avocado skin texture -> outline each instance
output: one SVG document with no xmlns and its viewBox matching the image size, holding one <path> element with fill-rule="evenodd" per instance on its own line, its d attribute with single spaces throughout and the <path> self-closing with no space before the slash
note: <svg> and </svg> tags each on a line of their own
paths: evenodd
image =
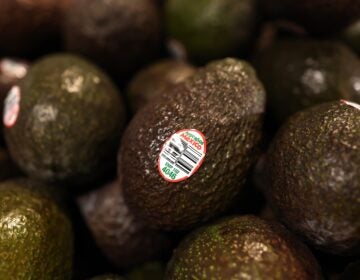
<svg viewBox="0 0 360 280">
<path fill-rule="evenodd" d="M 249 46 L 252 40 L 257 19 L 256 6 L 256 1 L 252 0 L 245 0 L 241 1 L 235 0 L 170 0 L 165 3 L 165 19 L 167 32 L 168 36 L 178 40 L 183 43 L 190 57 L 199 62 L 205 62 L 212 59 L 216 59 L 243 53 Z"/>
<path fill-rule="evenodd" d="M 346 46 L 340 43 L 328 41 L 321 41 L 306 39 L 300 39 L 296 40 L 288 40 L 277 42 L 267 50 L 257 56 L 255 60 L 255 65 L 261 80 L 264 84 L 268 94 L 269 109 L 279 125 L 282 123 L 291 115 L 306 108 L 322 103 L 343 98 L 344 99 L 360 102 L 360 91 L 359 87 L 360 75 L 360 62 L 357 56 Z"/>
<path fill-rule="evenodd" d="M 173 60 L 168 59 L 156 63 L 142 70 L 138 73 L 136 75 L 129 84 L 127 92 L 131 107 L 133 112 L 137 112 L 141 108 L 150 101 L 158 96 L 166 90 L 170 90 L 172 86 L 181 82 L 192 75 L 195 71 L 194 67 L 183 61 Z"/>
<path fill-rule="evenodd" d="M 171 91 L 148 104 L 135 116 L 125 132 L 119 156 L 118 173 L 123 174 L 121 182 L 124 192 L 125 199 L 131 209 L 152 227 L 169 230 L 178 230 L 190 228 L 220 214 L 235 201 L 243 186 L 250 166 L 256 159 L 259 144 L 262 134 L 262 121 L 265 104 L 265 92 L 252 67 L 246 62 L 230 58 L 211 63 L 183 82 L 174 87 Z M 201 167 L 189 178 L 184 181 L 176 183 L 169 183 L 162 178 L 158 170 L 157 161 L 164 142 L 173 134 L 181 129 L 196 129 L 202 132 L 207 140 L 207 152 Z"/>
<path fill-rule="evenodd" d="M 270 149 L 266 166 L 269 182 L 268 196 L 271 203 L 280 218 L 287 226 L 308 239 L 310 243 L 322 250 L 334 254 L 347 255 L 358 254 L 360 250 L 360 154 L 360 110 L 337 101 L 319 105 L 301 112 L 291 117 L 278 133 Z"/>
<path fill-rule="evenodd" d="M 107 275 L 102 275 L 91 278 L 90 280 L 124 280 L 126 279 L 122 277 L 114 274 L 105 274 Z"/>
<path fill-rule="evenodd" d="M 267 280 L 292 279 L 311 280 L 322 279 L 320 269 L 315 259 L 308 248 L 298 240 L 280 224 L 266 221 L 254 216 L 239 216 L 224 219 L 213 224 L 199 229 L 191 234 L 183 240 L 175 251 L 172 258 L 168 264 L 165 280 L 209 279 L 220 280 L 261 279 Z"/>
<path fill-rule="evenodd" d="M 138 218 L 130 211 L 123 198 L 122 189 L 116 181 L 101 188 L 85 194 L 78 199 L 78 204 L 83 215 L 94 237 L 97 244 L 106 257 L 118 268 L 128 269 L 142 264 L 147 261 L 159 259 L 169 253 L 171 246 L 171 239 L 167 234 L 154 230 L 148 228 L 142 220 Z"/>
<path fill-rule="evenodd" d="M 150 61 L 156 56 L 160 46 L 161 32 L 160 16 L 157 5 L 153 0 L 119 0 L 115 1 L 93 0 L 91 1 L 85 0 L 72 1 L 66 17 L 64 32 L 66 49 L 71 52 L 81 54 L 89 58 L 108 71 L 116 78 L 126 78 L 142 66 Z"/>
<path fill-rule="evenodd" d="M 310 32 L 319 35 L 323 35 L 332 34 L 340 30 L 345 27 L 353 21 L 360 17 L 360 0 L 277 0 L 261 0 L 261 4 L 269 16 L 277 18 L 285 18 L 289 20 L 294 21 L 302 25 Z"/>
<path fill-rule="evenodd" d="M 105 74 L 94 65 L 78 57 L 65 54 L 60 54 L 46 57 L 33 64 L 27 75 L 19 84 L 21 92 L 20 111 L 17 121 L 13 127 L 5 129 L 5 138 L 12 157 L 22 170 L 31 177 L 45 181 L 60 184 L 73 186 L 86 184 L 102 177 L 116 160 L 113 158 L 117 150 L 125 120 L 125 110 L 118 91 Z"/>
<path fill-rule="evenodd" d="M 71 279 L 73 247 L 73 236 L 71 223 L 67 217 L 52 198 L 52 194 L 46 192 L 46 187 L 35 182 L 28 180 L 21 179 L 0 183 L 0 275 L 2 280 L 36 280 L 40 279 L 47 280 L 60 280 Z"/>
<path fill-rule="evenodd" d="M 3 53 L 7 55 L 23 56 L 39 52 L 53 40 L 58 38 L 60 34 L 60 27 L 63 15 L 68 6 L 69 0 L 55 0 L 45 1 L 31 0 L 23 1 L 1 0 L 0 21 L 0 32 L 1 36 L 0 45 L 0 53 Z"/>
</svg>

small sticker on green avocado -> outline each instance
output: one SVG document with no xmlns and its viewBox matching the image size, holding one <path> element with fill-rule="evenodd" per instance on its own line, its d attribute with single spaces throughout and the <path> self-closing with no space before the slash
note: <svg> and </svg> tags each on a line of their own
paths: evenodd
<svg viewBox="0 0 360 280">
<path fill-rule="evenodd" d="M 4 103 L 4 107 L 3 122 L 5 126 L 6 127 L 10 128 L 11 127 L 15 124 L 19 114 L 20 110 L 20 106 L 21 92 L 19 87 L 17 86 L 13 86 L 9 92 L 6 98 Z"/>
<path fill-rule="evenodd" d="M 166 181 L 173 182 L 180 182 L 192 176 L 200 167 L 205 157 L 206 151 L 206 140 L 204 135 L 199 131 L 195 129 L 184 129 L 173 134 L 164 144 L 161 150 L 158 161 L 158 169 L 160 174 Z"/>
</svg>

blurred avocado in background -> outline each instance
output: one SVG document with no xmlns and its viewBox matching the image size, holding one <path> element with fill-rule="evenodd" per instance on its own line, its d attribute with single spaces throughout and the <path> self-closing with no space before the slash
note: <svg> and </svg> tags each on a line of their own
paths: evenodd
<svg viewBox="0 0 360 280">
<path fill-rule="evenodd" d="M 127 92 L 128 97 L 133 114 L 134 113 L 162 93 L 167 94 L 166 90 L 189 77 L 197 70 L 194 67 L 183 61 L 166 59 L 168 60 L 162 60 L 143 69 L 134 76 L 128 87 Z"/>
<path fill-rule="evenodd" d="M 213 59 L 224 58 L 228 56 L 244 56 L 255 36 L 255 30 L 257 19 L 257 13 L 256 0 L 195 0 L 168 0 L 165 4 L 165 20 L 167 35 L 170 38 L 180 41 L 184 46 L 190 58 L 196 62 L 203 63 Z"/>
<path fill-rule="evenodd" d="M 360 54 L 360 19 L 354 23 L 345 29 L 345 30 L 342 35 L 344 40 L 353 50 L 359 54 Z"/>
<path fill-rule="evenodd" d="M 351 101 L 360 102 L 360 62 L 356 54 L 351 51 L 346 45 L 338 42 L 314 40 L 314 39 L 301 38 L 299 39 L 290 39 L 278 41 L 272 46 L 256 55 L 255 60 L 255 67 L 258 73 L 260 79 L 264 84 L 268 94 L 268 105 L 270 112 L 274 117 L 277 123 L 280 124 L 288 117 L 298 111 L 317 104 L 329 101 L 341 99 L 346 99 Z"/>
</svg>

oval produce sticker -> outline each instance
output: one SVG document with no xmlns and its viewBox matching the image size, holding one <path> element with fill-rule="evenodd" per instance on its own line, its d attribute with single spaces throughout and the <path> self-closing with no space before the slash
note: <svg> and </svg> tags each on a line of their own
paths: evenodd
<svg viewBox="0 0 360 280">
<path fill-rule="evenodd" d="M 20 106 L 21 92 L 19 87 L 17 86 L 13 86 L 9 92 L 5 100 L 4 105 L 3 122 L 5 126 L 6 127 L 10 128 L 11 127 L 15 124 L 19 114 L 20 110 Z"/>
<path fill-rule="evenodd" d="M 158 161 L 158 169 L 161 176 L 168 182 L 180 182 L 192 176 L 200 167 L 204 160 L 206 152 L 206 140 L 204 135 L 199 131 L 195 129 L 184 129 L 173 134 L 164 144 L 161 150 Z"/>
<path fill-rule="evenodd" d="M 354 103 L 356 102 L 352 102 L 345 100 L 341 100 L 342 103 L 353 107 L 356 109 L 360 110 L 360 104 Z"/>
</svg>

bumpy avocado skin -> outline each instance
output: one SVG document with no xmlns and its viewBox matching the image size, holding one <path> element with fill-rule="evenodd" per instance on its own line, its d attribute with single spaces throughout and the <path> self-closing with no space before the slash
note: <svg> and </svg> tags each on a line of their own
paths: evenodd
<svg viewBox="0 0 360 280">
<path fill-rule="evenodd" d="M 172 86 L 181 82 L 192 75 L 195 71 L 195 68 L 189 64 L 183 61 L 171 60 L 164 60 L 154 64 L 140 71 L 132 80 L 129 85 L 127 90 L 128 96 L 132 110 L 134 113 L 144 106 L 150 101 L 158 96 L 163 92 L 171 89 Z"/>
<path fill-rule="evenodd" d="M 118 164 L 119 174 L 127 174 L 121 178 L 125 199 L 130 207 L 152 227 L 171 230 L 176 229 L 185 229 L 207 220 L 221 213 L 233 203 L 242 188 L 250 166 L 256 159 L 259 144 L 262 134 L 262 119 L 264 111 L 265 97 L 265 92 L 252 67 L 246 62 L 230 58 L 210 63 L 188 79 L 146 106 L 136 115 L 126 130 L 122 143 Z M 163 179 L 158 170 L 157 161 L 164 142 L 173 134 L 181 129 L 197 129 L 203 133 L 207 142 L 207 150 L 204 161 L 196 173 L 186 180 L 176 183 L 170 183 Z"/>
<path fill-rule="evenodd" d="M 183 43 L 190 57 L 200 62 L 205 62 L 212 59 L 216 59 L 243 53 L 249 46 L 254 33 L 257 18 L 256 7 L 256 1 L 252 0 L 245 0 L 241 1 L 233 0 L 168 0 L 165 5 L 165 19 L 168 36 L 176 39 Z"/>
<path fill-rule="evenodd" d="M 281 219 L 292 229 L 307 238 L 310 243 L 329 253 L 349 255 L 359 253 L 360 249 L 360 121 L 360 109 L 337 101 L 316 106 L 295 115 L 285 124 L 276 137 L 269 152 L 267 164 L 267 172 L 270 185 L 268 192 L 270 201 Z"/>
<path fill-rule="evenodd" d="M 117 181 L 79 197 L 78 204 L 83 215 L 95 239 L 97 244 L 104 254 L 113 264 L 119 268 L 126 269 L 140 265 L 147 261 L 156 260 L 168 254 L 170 250 L 171 239 L 168 235 L 162 232 L 150 229 L 142 220 L 134 216 L 126 204 L 123 198 L 122 188 Z"/>
<path fill-rule="evenodd" d="M 187 236 L 175 251 L 168 265 L 165 280 L 178 280 L 197 279 L 206 280 L 213 279 L 219 280 L 262 279 L 266 280 L 295 279 L 308 280 L 322 279 L 320 269 L 315 259 L 307 247 L 299 241 L 280 224 L 266 221 L 254 216 L 240 216 L 225 219 L 206 227 L 201 228 Z"/>
<path fill-rule="evenodd" d="M 328 41 L 321 41 L 306 39 L 299 39 L 297 40 L 287 40 L 278 42 L 267 50 L 257 56 L 255 60 L 255 65 L 261 80 L 264 84 L 268 94 L 269 108 L 279 124 L 283 123 L 289 116 L 301 110 L 318 104 L 343 98 L 344 99 L 360 102 L 360 90 L 359 86 L 360 76 L 360 62 L 357 56 L 346 46 L 340 43 Z"/>
<path fill-rule="evenodd" d="M 0 271 L 1 279 L 6 280 L 11 280 L 15 279 L 20 280 L 35 280 L 39 279 L 50 280 L 60 280 L 71 279 L 73 246 L 72 226 L 66 215 L 59 207 L 52 197 L 51 193 L 48 194 L 44 186 L 38 185 L 32 181 L 21 179 L 22 180 L 8 181 L 0 184 Z"/>
<path fill-rule="evenodd" d="M 109 1 L 99 0 L 78 0 L 72 2 L 66 17 L 65 26 L 65 44 L 68 51 L 81 54 L 91 59 L 108 71 L 116 78 L 123 78 L 127 77 L 143 65 L 147 63 L 156 56 L 160 45 L 161 33 L 161 28 L 160 17 L 157 5 L 153 0 L 113 0 Z"/>
<path fill-rule="evenodd" d="M 107 275 L 102 275 L 91 278 L 90 280 L 124 280 L 126 279 L 122 277 L 117 275 L 111 274 L 105 274 Z"/>
<path fill-rule="evenodd" d="M 21 98 L 19 116 L 14 126 L 5 129 L 5 137 L 12 157 L 23 171 L 31 177 L 54 183 L 75 185 L 93 181 L 104 175 L 114 162 L 114 158 L 125 121 L 125 110 L 120 95 L 112 83 L 103 72 L 93 65 L 82 59 L 75 56 L 64 54 L 59 54 L 46 57 L 35 63 L 26 76 L 20 83 Z"/>
<path fill-rule="evenodd" d="M 260 2 L 270 16 L 280 18 L 285 18 L 296 22 L 302 25 L 310 32 L 317 34 L 331 34 L 339 30 L 358 18 L 360 15 L 360 0 L 301 0 L 303 1 L 295 0 L 261 0 Z"/>
</svg>

